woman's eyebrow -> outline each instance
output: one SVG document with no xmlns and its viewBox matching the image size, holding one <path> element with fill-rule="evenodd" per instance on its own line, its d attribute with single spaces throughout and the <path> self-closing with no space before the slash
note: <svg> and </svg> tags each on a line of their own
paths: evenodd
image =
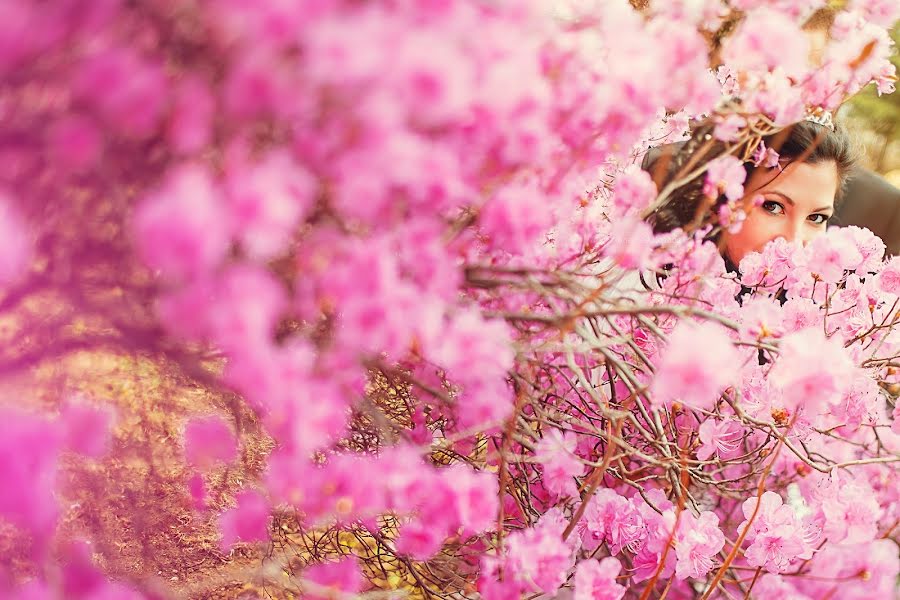
<svg viewBox="0 0 900 600">
<path fill-rule="evenodd" d="M 770 190 L 765 193 L 767 193 L 778 196 L 792 206 L 796 206 L 794 200 L 787 195 L 779 191 L 774 190 Z M 819 212 L 829 210 L 833 210 L 833 205 L 827 205 L 815 209 L 811 212 Z"/>
</svg>

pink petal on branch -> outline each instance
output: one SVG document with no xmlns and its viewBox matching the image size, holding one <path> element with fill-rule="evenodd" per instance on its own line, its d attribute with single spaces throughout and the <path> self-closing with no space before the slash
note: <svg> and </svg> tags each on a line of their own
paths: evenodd
<svg viewBox="0 0 900 600">
<path fill-rule="evenodd" d="M 709 163 L 703 190 L 705 195 L 716 200 L 723 193 L 728 200 L 734 201 L 739 200 L 744 194 L 744 183 L 747 175 L 741 160 L 731 155 L 725 155 L 717 158 Z"/>
</svg>

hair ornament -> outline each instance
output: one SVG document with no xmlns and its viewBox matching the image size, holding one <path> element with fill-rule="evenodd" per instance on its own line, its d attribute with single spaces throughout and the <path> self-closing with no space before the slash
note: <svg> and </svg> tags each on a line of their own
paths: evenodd
<svg viewBox="0 0 900 600">
<path fill-rule="evenodd" d="M 832 131 L 835 131 L 835 125 L 833 119 L 832 113 L 826 110 L 818 108 L 810 111 L 810 113 L 802 120 L 811 122 L 827 128 Z"/>
</svg>

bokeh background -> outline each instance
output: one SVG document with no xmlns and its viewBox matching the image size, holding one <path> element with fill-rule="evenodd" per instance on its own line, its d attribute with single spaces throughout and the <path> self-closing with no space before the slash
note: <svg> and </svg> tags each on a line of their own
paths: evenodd
<svg viewBox="0 0 900 600">
<path fill-rule="evenodd" d="M 894 185 L 900 187 L 900 94 L 896 93 L 879 96 L 871 86 L 848 102 L 842 110 L 841 116 L 860 143 L 862 153 L 861 160 L 865 166 L 881 174 Z M 900 44 L 900 27 L 894 27 L 892 34 L 895 44 Z M 900 70 L 900 58 L 895 54 L 892 60 Z"/>
</svg>

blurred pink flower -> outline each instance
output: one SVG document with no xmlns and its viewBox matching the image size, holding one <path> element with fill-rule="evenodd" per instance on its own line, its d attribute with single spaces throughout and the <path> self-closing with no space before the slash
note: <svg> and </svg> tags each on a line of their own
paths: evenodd
<svg viewBox="0 0 900 600">
<path fill-rule="evenodd" d="M 717 198 L 723 193 L 728 200 L 736 201 L 743 196 L 744 190 L 743 184 L 746 178 L 746 171 L 741 160 L 731 155 L 725 155 L 714 159 L 709 163 L 704 186 L 704 194 L 711 198 Z"/>
<path fill-rule="evenodd" d="M 625 587 L 616 583 L 616 579 L 622 568 L 618 559 L 611 557 L 606 557 L 601 560 L 587 559 L 578 563 L 575 571 L 573 600 L 620 600 L 624 595 L 626 591 Z"/>
<path fill-rule="evenodd" d="M 671 333 L 656 365 L 657 369 L 651 385 L 652 398 L 655 403 L 664 404 L 679 401 L 688 406 L 704 409 L 714 405 L 718 395 L 737 380 L 742 362 L 741 356 L 721 326 L 710 322 L 696 324 L 684 321 L 679 323 Z"/>
<path fill-rule="evenodd" d="M 353 595 L 358 593 L 363 589 L 364 581 L 358 562 L 354 556 L 335 562 L 317 563 L 306 567 L 302 575 L 303 580 L 309 582 L 322 589 L 316 589 L 312 587 L 303 594 L 304 598 L 311 600 L 329 600 L 339 594 Z"/>
<path fill-rule="evenodd" d="M 536 458 L 543 467 L 543 480 L 548 490 L 560 497 L 568 496 L 576 497 L 578 493 L 578 487 L 574 478 L 584 474 L 585 466 L 574 453 L 577 442 L 576 434 L 569 432 L 561 432 L 555 429 L 549 429 L 535 447 Z"/>
<path fill-rule="evenodd" d="M 228 550 L 237 542 L 255 542 L 268 539 L 269 535 L 270 507 L 266 499 L 258 492 L 250 490 L 239 492 L 235 498 L 237 505 L 221 514 L 219 518 L 219 527 L 222 537 L 220 543 L 223 549 Z"/>
<path fill-rule="evenodd" d="M 168 175 L 161 187 L 145 196 L 135 210 L 134 217 L 135 241 L 141 256 L 149 267 L 160 271 L 164 277 L 174 280 L 182 280 L 201 275 L 209 271 L 223 259 L 230 242 L 231 225 L 223 215 L 223 206 L 218 188 L 205 168 L 198 165 L 188 165 L 180 167 Z"/>
</svg>

